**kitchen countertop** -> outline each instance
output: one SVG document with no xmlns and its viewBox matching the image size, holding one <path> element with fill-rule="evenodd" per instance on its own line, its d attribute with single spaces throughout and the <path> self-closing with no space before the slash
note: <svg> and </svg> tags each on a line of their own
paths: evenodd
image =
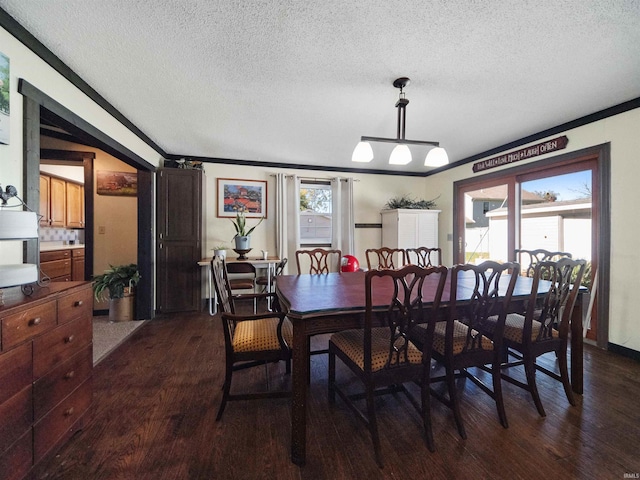
<svg viewBox="0 0 640 480">
<path fill-rule="evenodd" d="M 74 244 L 72 245 L 64 244 L 61 242 L 40 242 L 40 252 L 52 251 L 57 250 L 78 249 L 85 248 L 85 244 Z"/>
</svg>

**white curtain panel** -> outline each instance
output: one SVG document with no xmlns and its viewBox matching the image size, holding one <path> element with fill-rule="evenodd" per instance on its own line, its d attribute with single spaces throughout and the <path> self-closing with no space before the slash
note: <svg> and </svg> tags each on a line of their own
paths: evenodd
<svg viewBox="0 0 640 480">
<path fill-rule="evenodd" d="M 300 182 L 300 177 L 276 173 L 276 249 L 280 259 L 288 258 L 287 270 L 300 244 L 299 212 Z"/>
<path fill-rule="evenodd" d="M 353 198 L 353 178 L 335 178 L 331 180 L 332 190 L 332 248 L 341 250 L 344 255 L 348 254 L 353 255 L 355 249 L 354 244 L 354 227 L 355 223 L 354 219 Z"/>
</svg>

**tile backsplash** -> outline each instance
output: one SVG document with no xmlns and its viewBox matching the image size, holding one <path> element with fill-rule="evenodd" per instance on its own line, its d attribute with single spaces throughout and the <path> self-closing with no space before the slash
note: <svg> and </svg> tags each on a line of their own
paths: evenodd
<svg viewBox="0 0 640 480">
<path fill-rule="evenodd" d="M 83 230 L 81 235 L 80 230 L 60 228 L 42 227 L 39 229 L 40 242 L 64 242 L 73 241 L 76 243 L 83 243 L 83 238 L 79 238 L 84 236 Z"/>
</svg>

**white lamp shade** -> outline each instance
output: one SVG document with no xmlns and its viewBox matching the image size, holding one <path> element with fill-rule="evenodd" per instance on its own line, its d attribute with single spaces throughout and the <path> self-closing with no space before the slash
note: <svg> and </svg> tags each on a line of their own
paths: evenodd
<svg viewBox="0 0 640 480">
<path fill-rule="evenodd" d="M 12 265 L 0 265 L 0 288 L 4 288 L 32 283 L 38 281 L 38 266 L 34 264 L 16 264 Z"/>
<path fill-rule="evenodd" d="M 389 158 L 389 164 L 396 165 L 406 165 L 412 161 L 412 156 L 408 146 L 403 144 L 398 144 L 393 150 Z"/>
<path fill-rule="evenodd" d="M 0 240 L 23 239 L 38 238 L 38 219 L 35 212 L 4 210 L 0 210 Z"/>
<path fill-rule="evenodd" d="M 359 162 L 363 163 L 370 162 L 373 158 L 373 152 L 371 146 L 368 142 L 359 142 L 355 148 L 352 155 L 352 162 Z"/>
<path fill-rule="evenodd" d="M 449 163 L 448 156 L 445 149 L 440 147 L 435 147 L 428 152 L 425 161 L 424 165 L 431 167 L 438 167 L 443 166 Z"/>
</svg>

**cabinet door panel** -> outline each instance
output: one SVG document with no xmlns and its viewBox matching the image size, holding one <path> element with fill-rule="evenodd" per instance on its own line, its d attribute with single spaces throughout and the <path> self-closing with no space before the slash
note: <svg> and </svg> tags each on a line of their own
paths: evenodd
<svg viewBox="0 0 640 480">
<path fill-rule="evenodd" d="M 70 182 L 66 182 L 66 226 L 72 228 L 84 228 L 83 200 L 83 190 L 81 185 Z"/>
<path fill-rule="evenodd" d="M 50 177 L 50 204 L 51 220 L 50 225 L 57 227 L 65 227 L 66 201 L 66 182 L 61 179 Z"/>
<path fill-rule="evenodd" d="M 44 175 L 40 175 L 39 188 L 39 193 L 40 197 L 39 202 L 39 213 L 41 216 L 40 221 L 40 225 L 49 226 L 51 217 L 50 214 L 50 177 Z"/>
</svg>

